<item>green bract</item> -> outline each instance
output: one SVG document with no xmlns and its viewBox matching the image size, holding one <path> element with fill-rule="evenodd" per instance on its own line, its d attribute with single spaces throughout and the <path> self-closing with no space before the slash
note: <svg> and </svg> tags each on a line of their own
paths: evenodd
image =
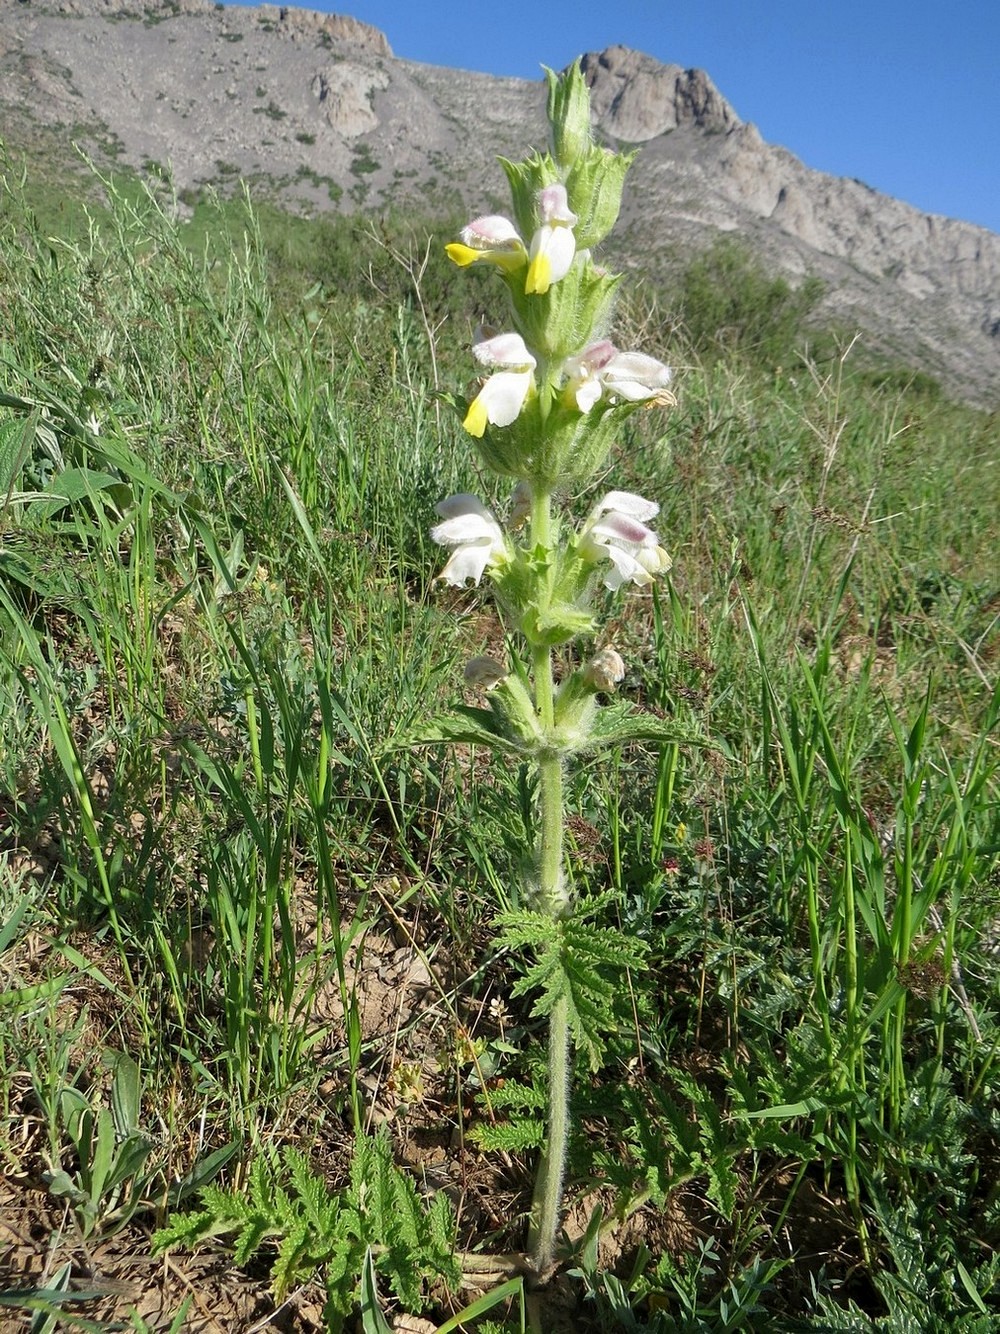
<svg viewBox="0 0 1000 1334">
<path fill-rule="evenodd" d="M 619 154 L 592 144 L 585 156 L 579 158 L 568 174 L 566 184 L 570 205 L 579 216 L 579 221 L 575 229 L 579 249 L 588 249 L 599 244 L 614 227 L 619 214 L 625 176 L 636 154 Z"/>
<path fill-rule="evenodd" d="M 526 238 L 530 238 L 542 222 L 537 198 L 546 186 L 560 183 L 561 175 L 550 154 L 535 154 L 523 161 L 516 163 L 503 158 L 497 160 L 507 176 L 511 191 L 514 217 L 521 234 Z"/>
<path fill-rule="evenodd" d="M 590 105 L 589 91 L 578 63 L 574 63 L 561 79 L 552 69 L 544 69 L 548 86 L 547 113 L 550 124 L 554 157 L 561 169 L 568 170 L 586 152 L 591 142 Z"/>
<path fill-rule="evenodd" d="M 587 256 L 578 258 L 568 274 L 543 295 L 525 294 L 523 281 L 516 275 L 510 275 L 508 282 L 518 330 L 541 363 L 546 363 L 551 371 L 589 342 L 610 317 L 611 308 L 620 279 L 597 267 Z"/>
</svg>

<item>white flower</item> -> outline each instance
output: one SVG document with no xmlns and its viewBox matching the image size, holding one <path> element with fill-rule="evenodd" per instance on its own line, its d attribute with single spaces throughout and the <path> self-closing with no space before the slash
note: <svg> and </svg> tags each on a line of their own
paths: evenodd
<svg viewBox="0 0 1000 1334">
<path fill-rule="evenodd" d="M 565 369 L 570 379 L 565 391 L 581 412 L 589 411 L 604 394 L 613 402 L 619 401 L 636 402 L 652 399 L 657 402 L 668 404 L 675 401 L 668 388 L 671 378 L 671 369 L 651 356 L 636 352 L 620 353 L 609 340 L 601 340 L 590 345 L 580 354 L 567 360 Z"/>
<path fill-rule="evenodd" d="M 473 353 L 480 364 L 498 370 L 488 380 L 470 406 L 463 422 L 464 429 L 475 437 L 481 438 L 488 423 L 497 426 L 508 426 L 517 418 L 533 386 L 536 361 L 519 334 L 508 333 L 480 339 L 473 346 Z"/>
<path fill-rule="evenodd" d="M 605 586 L 614 591 L 630 581 L 640 587 L 650 584 L 654 575 L 667 571 L 671 566 L 671 558 L 661 546 L 655 533 L 645 525 L 645 520 L 652 519 L 659 511 L 658 505 L 632 493 L 613 491 L 604 496 L 588 517 L 580 534 L 579 547 L 584 558 L 590 561 L 610 560 L 612 567 L 604 577 Z"/>
<path fill-rule="evenodd" d="M 529 251 L 529 266 L 525 284 L 525 294 L 544 294 L 552 284 L 565 276 L 571 268 L 576 251 L 576 240 L 572 229 L 578 220 L 577 215 L 569 210 L 566 187 L 557 183 L 545 187 L 538 196 L 542 224 L 534 234 Z"/>
<path fill-rule="evenodd" d="M 453 549 L 451 557 L 436 579 L 456 587 L 464 587 L 469 579 L 478 585 L 487 566 L 493 566 L 508 558 L 507 543 L 501 528 L 489 510 L 474 495 L 458 494 L 441 501 L 435 508 L 445 521 L 433 528 L 430 535 L 433 541 Z"/>
<path fill-rule="evenodd" d="M 487 215 L 474 220 L 460 231 L 460 241 L 448 244 L 445 249 L 449 257 L 462 268 L 480 261 L 496 264 L 506 270 L 517 269 L 526 263 L 527 253 L 523 242 L 513 224 L 505 217 L 497 215 Z"/>
</svg>

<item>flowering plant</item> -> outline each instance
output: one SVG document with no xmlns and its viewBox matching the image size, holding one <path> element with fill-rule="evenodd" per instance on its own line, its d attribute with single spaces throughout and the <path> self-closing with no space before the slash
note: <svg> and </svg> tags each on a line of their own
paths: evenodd
<svg viewBox="0 0 1000 1334">
<path fill-rule="evenodd" d="M 622 490 L 605 493 L 579 527 L 573 530 L 554 506 L 557 493 L 589 484 L 601 469 L 627 416 L 641 408 L 672 404 L 670 368 L 643 352 L 618 350 L 604 335 L 619 279 L 596 265 L 591 253 L 616 221 L 629 156 L 612 153 L 591 140 L 589 92 L 578 64 L 560 78 L 547 70 L 551 150 L 520 163 L 502 162 L 512 190 L 514 220 L 496 214 L 475 218 L 446 249 L 456 265 L 491 264 L 510 291 L 511 330 L 480 332 L 471 351 L 486 374 L 462 421 L 486 467 L 515 482 L 507 530 L 477 498 L 463 493 L 440 501 L 432 538 L 451 552 L 437 580 L 458 587 L 490 581 L 503 611 L 525 642 L 525 659 L 510 666 L 477 656 L 466 670 L 466 684 L 484 693 L 485 707 L 461 707 L 436 723 L 425 739 L 476 742 L 533 764 L 538 772 L 535 849 L 524 910 L 500 918 L 506 944 L 533 950 L 537 959 L 517 988 L 542 990 L 533 1010 L 549 1020 L 549 1115 L 528 1236 L 529 1262 L 536 1276 L 544 1276 L 553 1265 L 562 1199 L 573 1048 L 597 1066 L 604 1050 L 608 970 L 641 965 L 641 946 L 582 921 L 580 898 L 563 864 L 564 769 L 575 756 L 633 739 L 678 740 L 676 728 L 622 700 L 603 703 L 625 677 L 625 663 L 613 645 L 603 646 L 557 683 L 552 649 L 598 632 L 593 599 L 597 588 L 647 587 L 672 564 L 651 524 L 660 510 L 655 502 Z"/>
</svg>

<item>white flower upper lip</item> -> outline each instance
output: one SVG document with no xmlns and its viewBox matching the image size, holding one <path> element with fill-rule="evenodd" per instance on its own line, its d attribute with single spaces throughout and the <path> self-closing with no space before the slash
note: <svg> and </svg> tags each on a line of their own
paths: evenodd
<svg viewBox="0 0 1000 1334">
<path fill-rule="evenodd" d="M 579 548 L 585 559 L 595 562 L 609 559 L 612 567 L 605 575 L 603 581 L 608 589 L 616 590 L 628 581 L 641 587 L 650 584 L 654 575 L 670 569 L 671 559 L 661 546 L 655 532 L 646 526 L 646 520 L 655 518 L 660 506 L 633 493 L 613 491 L 606 494 L 591 512 L 580 533 Z"/>
<path fill-rule="evenodd" d="M 523 248 L 523 243 L 514 226 L 507 218 L 501 215 L 486 215 L 472 221 L 459 233 L 464 244 L 486 250 Z"/>
<path fill-rule="evenodd" d="M 484 366 L 514 370 L 534 369 L 537 363 L 535 358 L 528 349 L 523 337 L 516 333 L 504 333 L 492 335 L 482 331 L 483 335 L 473 344 L 472 351 L 477 360 Z"/>
<path fill-rule="evenodd" d="M 436 509 L 445 521 L 431 529 L 431 539 L 440 544 L 453 548 L 452 555 L 437 579 L 456 587 L 464 587 L 470 578 L 478 585 L 488 565 L 495 565 L 508 557 L 507 541 L 499 524 L 490 511 L 473 494 L 461 493 L 439 502 Z"/>
</svg>

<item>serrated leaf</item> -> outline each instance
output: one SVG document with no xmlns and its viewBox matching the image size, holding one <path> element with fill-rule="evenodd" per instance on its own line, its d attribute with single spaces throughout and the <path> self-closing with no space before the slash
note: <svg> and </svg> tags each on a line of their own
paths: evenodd
<svg viewBox="0 0 1000 1334">
<path fill-rule="evenodd" d="M 567 1016 L 574 1043 L 584 1052 L 592 1069 L 599 1068 L 608 1035 L 616 1029 L 615 1003 L 618 987 L 614 978 L 624 970 L 641 967 L 647 948 L 644 942 L 624 937 L 619 930 L 596 927 L 579 918 L 555 920 L 543 914 L 522 912 L 500 915 L 501 942 L 510 949 L 529 944 L 536 957 L 513 987 L 515 997 L 537 989 L 539 993 L 531 1011 L 534 1017 L 549 1015 L 560 1000 L 567 1004 Z"/>
<path fill-rule="evenodd" d="M 234 1246 L 234 1263 L 239 1266 L 246 1264 L 264 1239 L 270 1234 L 276 1233 L 279 1229 L 268 1226 L 268 1220 L 256 1215 L 245 1223 Z"/>
<path fill-rule="evenodd" d="M 545 1140 L 545 1124 L 540 1120 L 535 1122 L 521 1121 L 497 1124 L 479 1123 L 470 1129 L 467 1137 L 479 1146 L 482 1150 L 515 1153 L 541 1148 Z"/>
<path fill-rule="evenodd" d="M 544 739 L 538 729 L 529 700 L 521 685 L 512 678 L 495 688 L 487 709 L 457 704 L 452 713 L 434 719 L 406 737 L 394 742 L 394 746 L 432 744 L 443 742 L 484 745 L 489 748 L 520 756 L 535 754 L 544 746 Z"/>
<path fill-rule="evenodd" d="M 704 1159 L 708 1180 L 706 1194 L 724 1219 L 731 1220 L 736 1204 L 738 1183 L 738 1179 L 727 1158 L 723 1157 L 717 1159 L 709 1158 Z"/>
<path fill-rule="evenodd" d="M 525 753 L 523 744 L 512 740 L 504 735 L 498 724 L 496 717 L 488 710 L 458 705 L 454 712 L 429 721 L 417 731 L 409 733 L 393 742 L 396 748 L 446 743 L 451 744 L 473 744 L 520 755 Z"/>
<path fill-rule="evenodd" d="M 581 753 L 594 752 L 604 748 L 636 741 L 647 741 L 659 743 L 673 743 L 704 747 L 713 744 L 703 735 L 692 731 L 626 701 L 619 700 L 599 709 L 594 717 L 589 737 L 577 748 Z"/>
</svg>

